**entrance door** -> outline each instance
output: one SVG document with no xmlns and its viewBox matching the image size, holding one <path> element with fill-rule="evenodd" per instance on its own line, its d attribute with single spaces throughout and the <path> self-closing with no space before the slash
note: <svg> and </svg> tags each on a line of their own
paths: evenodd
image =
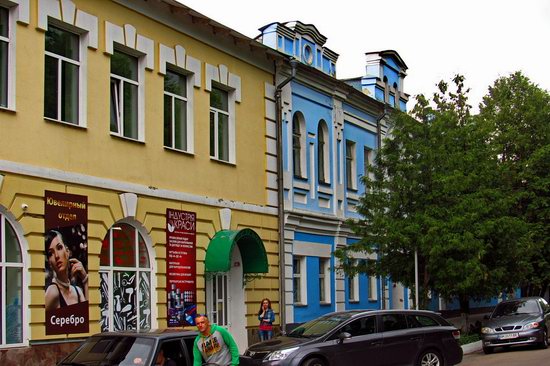
<svg viewBox="0 0 550 366">
<path fill-rule="evenodd" d="M 231 264 L 228 281 L 229 294 L 228 298 L 229 304 L 228 303 L 229 318 L 228 329 L 233 336 L 238 346 L 240 354 L 243 354 L 247 347 L 246 316 L 245 318 L 246 311 L 244 295 L 242 259 L 238 248 L 236 245 L 233 250 Z"/>
<path fill-rule="evenodd" d="M 238 247 L 234 246 L 232 255 L 230 272 L 224 273 L 214 274 L 211 279 L 207 281 L 207 308 L 209 319 L 213 322 L 228 329 L 233 336 L 241 354 L 243 354 L 247 347 L 246 319 L 245 316 L 246 310 L 244 300 L 243 273 L 241 256 Z"/>
</svg>

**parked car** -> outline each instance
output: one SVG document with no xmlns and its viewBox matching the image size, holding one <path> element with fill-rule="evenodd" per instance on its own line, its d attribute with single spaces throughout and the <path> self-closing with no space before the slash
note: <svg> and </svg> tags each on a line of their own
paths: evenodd
<svg viewBox="0 0 550 366">
<path fill-rule="evenodd" d="M 144 366 L 155 366 L 159 352 L 162 350 L 165 356 L 175 361 L 177 365 L 188 366 L 193 365 L 193 356 L 192 352 L 194 340 L 199 332 L 191 331 L 172 330 L 170 329 L 139 332 L 109 332 L 96 334 L 90 337 L 73 352 L 57 365 L 82 365 L 93 366 L 97 365 Z"/>
<path fill-rule="evenodd" d="M 454 365 L 462 362 L 463 352 L 458 342 L 460 331 L 434 312 L 407 310 L 375 310 L 367 311 L 353 310 L 328 314 L 300 325 L 287 335 L 276 337 L 271 340 L 249 346 L 240 360 L 242 366 L 254 365 L 309 366 L 326 366 L 367 364 L 371 366 L 414 365 L 429 365 L 433 366 Z"/>
<path fill-rule="evenodd" d="M 490 316 L 485 319 L 481 331 L 483 351 L 487 354 L 494 352 L 496 347 L 518 345 L 537 344 L 542 348 L 548 348 L 548 329 L 550 329 L 550 306 L 543 298 L 537 297 L 529 297 L 504 301 L 498 304 Z"/>
</svg>

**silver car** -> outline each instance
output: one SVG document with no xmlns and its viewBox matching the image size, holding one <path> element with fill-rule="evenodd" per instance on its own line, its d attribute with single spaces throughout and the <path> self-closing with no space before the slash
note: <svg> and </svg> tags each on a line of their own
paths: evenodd
<svg viewBox="0 0 550 366">
<path fill-rule="evenodd" d="M 543 348 L 548 348 L 548 331 L 550 327 L 550 306 L 543 298 L 537 297 L 528 297 L 503 301 L 497 305 L 491 315 L 485 320 L 481 330 L 481 334 L 483 350 L 486 354 L 492 353 L 496 347 L 505 347 L 515 345 L 521 345 L 536 344 Z"/>
</svg>

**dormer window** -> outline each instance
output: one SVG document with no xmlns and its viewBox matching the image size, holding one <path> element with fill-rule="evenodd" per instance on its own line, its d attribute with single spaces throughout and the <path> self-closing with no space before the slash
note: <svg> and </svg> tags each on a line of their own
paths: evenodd
<svg viewBox="0 0 550 366">
<path fill-rule="evenodd" d="M 309 65 L 311 65 L 313 63 L 314 57 L 314 53 L 311 46 L 309 44 L 305 44 L 303 48 L 303 56 L 304 62 L 305 62 Z"/>
</svg>

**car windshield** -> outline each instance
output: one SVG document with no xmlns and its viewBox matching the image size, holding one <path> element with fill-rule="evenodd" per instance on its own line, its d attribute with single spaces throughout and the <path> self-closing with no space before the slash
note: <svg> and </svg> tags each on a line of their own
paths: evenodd
<svg viewBox="0 0 550 366">
<path fill-rule="evenodd" d="M 114 365 L 127 366 L 146 365 L 154 350 L 154 345 L 155 341 L 153 339 L 136 337 L 110 337 L 107 336 L 103 337 L 91 337 L 75 351 L 64 360 L 60 365 Z"/>
<path fill-rule="evenodd" d="M 303 324 L 294 329 L 293 331 L 288 334 L 289 337 L 306 338 L 316 338 L 326 334 L 350 318 L 353 314 L 348 313 L 344 314 L 336 314 L 324 316 L 310 321 Z"/>
<path fill-rule="evenodd" d="M 500 303 L 496 308 L 493 314 L 493 317 L 497 317 L 513 315 L 522 314 L 530 314 L 539 312 L 539 308 L 537 302 L 534 300 L 520 300 L 514 301 Z"/>
</svg>

